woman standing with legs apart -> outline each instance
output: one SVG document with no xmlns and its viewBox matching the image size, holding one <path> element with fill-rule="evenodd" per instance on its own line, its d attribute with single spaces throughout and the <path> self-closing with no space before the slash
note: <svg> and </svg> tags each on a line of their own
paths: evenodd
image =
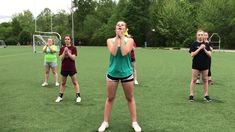
<svg viewBox="0 0 235 132">
<path fill-rule="evenodd" d="M 192 66 L 192 77 L 190 85 L 190 92 L 189 101 L 194 101 L 194 89 L 198 74 L 201 72 L 202 76 L 203 83 L 204 87 L 204 97 L 203 99 L 208 102 L 212 101 L 211 100 L 208 94 L 208 76 L 209 62 L 211 55 L 211 50 L 209 46 L 204 41 L 204 33 L 202 30 L 198 30 L 196 35 L 197 41 L 192 44 L 189 51 L 190 52 L 192 57 L 193 57 Z"/>
<path fill-rule="evenodd" d="M 63 97 L 63 96 L 65 89 L 67 78 L 68 74 L 70 76 L 76 92 L 76 102 L 79 103 L 81 102 L 80 91 L 79 85 L 77 81 L 77 73 L 75 64 L 75 60 L 77 55 L 77 50 L 75 46 L 71 43 L 71 37 L 68 35 L 66 35 L 64 39 L 65 40 L 65 44 L 60 50 L 59 55 L 62 62 L 61 67 L 61 80 L 60 91 L 59 95 L 55 101 L 55 102 L 59 102 L 62 101 Z"/>
<path fill-rule="evenodd" d="M 59 86 L 58 77 L 56 69 L 57 65 L 57 48 L 53 43 L 53 39 L 49 38 L 47 41 L 47 43 L 43 48 L 43 52 L 45 53 L 44 58 L 45 74 L 45 79 L 42 85 L 43 87 L 48 85 L 48 81 L 50 69 L 52 69 L 52 72 L 54 76 L 55 82 L 55 86 Z"/>
<path fill-rule="evenodd" d="M 116 25 L 116 36 L 107 40 L 107 46 L 110 53 L 110 58 L 108 70 L 106 77 L 106 88 L 107 96 L 105 104 L 103 121 L 101 125 L 98 129 L 99 132 L 104 132 L 106 128 L 110 127 L 109 126 L 108 122 L 111 111 L 112 105 L 114 101 L 119 81 L 121 81 L 122 85 L 128 105 L 132 120 L 132 126 L 135 131 L 136 132 L 141 132 L 141 128 L 137 122 L 136 106 L 134 96 L 133 70 L 130 59 L 130 53 L 133 48 L 133 39 L 131 38 L 127 38 L 123 35 L 125 31 L 127 26 L 125 22 L 121 21 L 119 21 Z"/>
</svg>

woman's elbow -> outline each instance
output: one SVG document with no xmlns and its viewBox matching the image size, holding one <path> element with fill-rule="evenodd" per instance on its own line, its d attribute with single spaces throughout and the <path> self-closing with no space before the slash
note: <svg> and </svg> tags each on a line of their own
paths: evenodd
<svg viewBox="0 0 235 132">
<path fill-rule="evenodd" d="M 122 56 L 126 56 L 128 53 L 129 52 L 122 52 Z"/>
</svg>

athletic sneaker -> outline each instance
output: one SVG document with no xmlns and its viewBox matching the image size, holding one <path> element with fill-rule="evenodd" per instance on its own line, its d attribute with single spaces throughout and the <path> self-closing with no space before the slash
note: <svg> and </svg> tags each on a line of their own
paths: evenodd
<svg viewBox="0 0 235 132">
<path fill-rule="evenodd" d="M 208 80 L 208 84 L 211 85 L 213 85 L 214 84 L 212 80 Z"/>
<path fill-rule="evenodd" d="M 81 102 L 81 97 L 78 96 L 76 99 L 76 102 L 79 103 Z"/>
<path fill-rule="evenodd" d="M 189 97 L 189 101 L 192 102 L 194 101 L 194 96 L 190 95 Z"/>
<path fill-rule="evenodd" d="M 55 84 L 55 86 L 59 87 L 57 86 L 61 85 L 57 82 Z"/>
<path fill-rule="evenodd" d="M 40 86 L 44 87 L 49 85 L 47 84 L 49 83 L 45 82 Z"/>
<path fill-rule="evenodd" d="M 208 102 L 212 101 L 208 95 L 206 96 L 204 96 L 204 100 L 207 102 Z"/>
<path fill-rule="evenodd" d="M 135 80 L 134 83 L 136 85 L 138 85 L 139 84 L 137 80 Z"/>
<path fill-rule="evenodd" d="M 200 80 L 198 78 L 196 81 L 196 84 L 200 84 Z"/>
<path fill-rule="evenodd" d="M 110 127 L 109 126 L 108 122 L 106 122 L 104 121 L 98 129 L 98 132 L 104 132 L 106 128 Z"/>
<path fill-rule="evenodd" d="M 62 99 L 59 95 L 55 101 L 56 103 L 57 101 L 57 103 L 62 101 L 63 99 L 63 97 Z"/>
<path fill-rule="evenodd" d="M 137 122 L 132 122 L 132 126 L 135 131 L 136 132 L 141 132 L 141 128 Z"/>
</svg>

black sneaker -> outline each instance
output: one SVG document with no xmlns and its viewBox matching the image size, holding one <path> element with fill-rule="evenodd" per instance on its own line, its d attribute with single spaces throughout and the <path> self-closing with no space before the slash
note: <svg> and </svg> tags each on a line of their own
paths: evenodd
<svg viewBox="0 0 235 132">
<path fill-rule="evenodd" d="M 192 102 L 194 101 L 194 96 L 190 95 L 189 97 L 189 101 Z"/>
<path fill-rule="evenodd" d="M 207 102 L 208 102 L 212 101 L 209 96 L 204 96 L 204 100 Z"/>
</svg>

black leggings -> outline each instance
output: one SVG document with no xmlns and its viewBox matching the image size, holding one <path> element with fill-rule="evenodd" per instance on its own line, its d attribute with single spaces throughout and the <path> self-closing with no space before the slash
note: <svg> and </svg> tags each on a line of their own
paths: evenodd
<svg viewBox="0 0 235 132">
<path fill-rule="evenodd" d="M 211 60 L 210 58 L 209 63 L 208 76 L 209 77 L 211 77 Z"/>
</svg>

